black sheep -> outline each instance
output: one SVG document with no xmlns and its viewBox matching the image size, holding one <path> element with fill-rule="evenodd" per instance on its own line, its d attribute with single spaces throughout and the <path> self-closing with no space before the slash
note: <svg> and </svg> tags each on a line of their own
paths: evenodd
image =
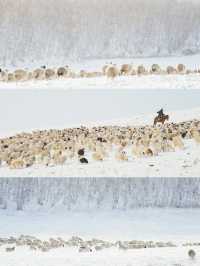
<svg viewBox="0 0 200 266">
<path fill-rule="evenodd" d="M 81 156 L 83 156 L 85 152 L 84 149 L 79 149 L 78 151 L 78 155 Z"/>
<path fill-rule="evenodd" d="M 83 156 L 80 160 L 81 163 L 88 164 L 88 160 L 84 157 Z"/>
</svg>

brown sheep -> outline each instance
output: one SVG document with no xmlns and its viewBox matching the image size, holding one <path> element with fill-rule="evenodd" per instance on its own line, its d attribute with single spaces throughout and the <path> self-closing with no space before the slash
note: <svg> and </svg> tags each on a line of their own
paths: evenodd
<svg viewBox="0 0 200 266">
<path fill-rule="evenodd" d="M 144 66 L 143 65 L 139 65 L 137 69 L 137 74 L 139 75 L 146 74 L 146 70 Z"/>
<path fill-rule="evenodd" d="M 186 72 L 186 68 L 185 65 L 181 64 L 178 64 L 177 69 L 178 73 L 182 74 Z"/>
<path fill-rule="evenodd" d="M 50 69 L 46 69 L 45 71 L 45 75 L 46 79 L 52 79 L 56 77 L 56 74 L 54 70 L 49 68 Z"/>
<path fill-rule="evenodd" d="M 193 137 L 196 142 L 196 143 L 200 144 L 200 132 L 198 130 L 192 129 L 191 132 L 192 137 Z"/>
<path fill-rule="evenodd" d="M 116 155 L 115 156 L 116 160 L 121 161 L 128 161 L 128 158 L 125 151 L 117 151 Z"/>
<path fill-rule="evenodd" d="M 137 73 L 135 69 L 132 69 L 131 74 L 133 76 L 137 75 Z"/>
<path fill-rule="evenodd" d="M 186 73 L 187 75 L 192 74 L 192 70 L 188 70 L 190 69 L 186 70 Z"/>
<path fill-rule="evenodd" d="M 172 139 L 174 147 L 176 148 L 183 149 L 184 148 L 184 144 L 180 136 L 174 136 Z"/>
<path fill-rule="evenodd" d="M 36 69 L 33 71 L 32 78 L 37 80 L 41 80 L 45 79 L 45 70 L 43 69 Z"/>
<path fill-rule="evenodd" d="M 96 161 L 103 161 L 103 156 L 100 152 L 96 152 L 92 154 L 92 158 Z"/>
<path fill-rule="evenodd" d="M 175 68 L 171 66 L 168 66 L 167 69 L 167 73 L 170 74 L 176 74 L 177 72 Z"/>
<path fill-rule="evenodd" d="M 60 77 L 66 77 L 68 73 L 68 69 L 65 68 L 65 67 L 61 67 L 57 69 L 57 76 Z"/>
<path fill-rule="evenodd" d="M 115 65 L 111 65 L 107 68 L 106 73 L 107 78 L 111 78 L 112 79 L 116 78 L 119 74 L 119 70 L 118 69 Z"/>
<path fill-rule="evenodd" d="M 11 170 L 12 169 L 21 169 L 25 167 L 25 163 L 23 159 L 18 158 L 18 159 L 11 160 L 8 164 Z"/>
<path fill-rule="evenodd" d="M 14 71 L 14 77 L 16 81 L 23 81 L 27 80 L 27 72 L 24 70 L 19 69 L 19 70 Z"/>
<path fill-rule="evenodd" d="M 10 82 L 14 82 L 15 80 L 14 74 L 12 73 L 8 73 L 7 76 L 7 81 Z"/>
<path fill-rule="evenodd" d="M 121 66 L 120 73 L 122 75 L 127 75 L 131 73 L 132 69 L 132 65 L 130 64 L 124 64 Z"/>
</svg>

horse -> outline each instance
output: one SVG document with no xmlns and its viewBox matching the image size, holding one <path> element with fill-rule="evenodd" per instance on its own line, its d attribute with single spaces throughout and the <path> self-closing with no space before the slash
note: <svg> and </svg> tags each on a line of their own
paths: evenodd
<svg viewBox="0 0 200 266">
<path fill-rule="evenodd" d="M 156 118 L 155 116 L 154 122 L 154 126 L 158 123 L 162 123 L 163 125 L 166 120 L 168 121 L 169 119 L 169 115 L 165 115 L 159 116 L 159 114 Z"/>
</svg>

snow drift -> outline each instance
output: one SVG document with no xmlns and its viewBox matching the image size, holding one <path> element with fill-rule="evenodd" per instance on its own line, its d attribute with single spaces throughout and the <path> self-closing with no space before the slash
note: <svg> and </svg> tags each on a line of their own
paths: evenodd
<svg viewBox="0 0 200 266">
<path fill-rule="evenodd" d="M 101 0 L 47 0 L 15 0 L 0 0 L 0 14 L 1 18 L 0 23 L 0 63 L 6 65 L 14 65 L 20 62 L 26 63 L 37 62 L 43 62 L 43 64 L 63 64 L 70 60 L 76 60 L 96 58 L 112 58 L 121 57 L 174 55 L 198 53 L 200 50 L 200 5 L 199 1 L 179 0 L 117 0 L 113 1 Z"/>
<path fill-rule="evenodd" d="M 196 178 L 188 178 L 184 179 L 180 178 L 146 178 L 144 179 L 130 178 L 47 178 L 0 178 L 0 208 L 5 209 L 30 210 L 60 208 L 68 210 L 84 211 L 93 210 L 129 210 L 142 207 L 172 207 L 179 208 L 200 207 L 200 179 Z"/>
</svg>

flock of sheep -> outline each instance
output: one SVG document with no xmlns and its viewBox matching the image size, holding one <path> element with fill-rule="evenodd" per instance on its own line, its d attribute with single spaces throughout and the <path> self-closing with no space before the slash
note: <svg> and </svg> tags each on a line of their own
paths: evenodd
<svg viewBox="0 0 200 266">
<path fill-rule="evenodd" d="M 103 66 L 101 71 L 93 71 L 89 72 L 89 71 L 82 70 L 78 73 L 74 71 L 68 66 L 61 67 L 57 68 L 47 68 L 45 65 L 32 71 L 27 70 L 23 69 L 18 69 L 12 72 L 6 70 L 0 69 L 0 81 L 5 82 L 20 82 L 32 80 L 48 80 L 62 78 L 91 78 L 105 76 L 108 78 L 113 79 L 119 76 L 128 75 L 132 76 L 137 75 L 142 76 L 140 75 L 157 74 L 161 75 L 174 74 L 183 74 L 200 73 L 200 69 L 198 70 L 192 70 L 186 69 L 186 66 L 182 64 L 178 64 L 177 67 L 169 66 L 165 69 L 163 69 L 157 64 L 153 64 L 150 69 L 147 69 L 142 65 L 135 67 L 131 64 L 125 64 L 118 66 L 112 63 L 110 63 Z"/>
<path fill-rule="evenodd" d="M 17 169 L 26 168 L 35 165 L 40 165 L 53 166 L 65 164 L 74 161 L 85 164 L 97 161 L 105 161 L 110 159 L 120 161 L 130 161 L 142 157 L 156 156 L 163 152 L 167 152 L 184 149 L 184 139 L 193 139 L 196 143 L 200 144 L 200 120 L 191 120 L 179 123 L 168 123 L 156 126 L 148 125 L 140 127 L 128 126 L 102 126 L 89 128 L 85 127 L 75 128 L 69 128 L 61 130 L 53 130 L 34 131 L 31 133 L 21 133 L 11 137 L 0 139 L 0 162 L 1 166 L 7 166 L 12 169 Z"/>
<path fill-rule="evenodd" d="M 59 237 L 57 238 L 51 238 L 48 240 L 43 241 L 33 236 L 28 236 L 22 235 L 19 237 L 0 238 L 0 247 L 5 245 L 5 252 L 14 252 L 17 247 L 23 246 L 27 246 L 31 250 L 36 251 L 47 252 L 53 249 L 62 248 L 73 247 L 77 248 L 79 252 L 89 252 L 98 251 L 109 248 L 114 247 L 123 250 L 139 249 L 150 248 L 159 248 L 172 247 L 176 247 L 175 243 L 169 242 L 160 242 L 135 240 L 127 241 L 121 241 L 111 242 L 103 240 L 98 239 L 84 240 L 82 238 L 75 236 L 68 240 L 65 240 Z M 196 246 L 200 246 L 200 243 L 185 243 L 181 246 L 189 247 Z M 189 257 L 195 256 L 191 248 L 188 253 Z"/>
</svg>

